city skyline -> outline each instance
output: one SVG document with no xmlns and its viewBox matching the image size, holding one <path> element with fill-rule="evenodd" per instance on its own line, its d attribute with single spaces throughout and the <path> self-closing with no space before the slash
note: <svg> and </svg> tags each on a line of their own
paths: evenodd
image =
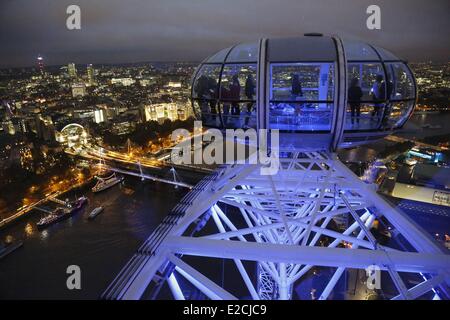
<svg viewBox="0 0 450 320">
<path fill-rule="evenodd" d="M 274 37 L 297 36 L 307 32 L 320 32 L 326 34 L 338 34 L 344 38 L 368 41 L 390 50 L 408 61 L 448 61 L 448 42 L 450 26 L 447 13 L 450 6 L 448 1 L 434 1 L 430 3 L 418 1 L 377 2 L 381 9 L 381 30 L 368 30 L 366 26 L 366 9 L 372 3 L 368 1 L 346 1 L 344 5 L 328 1 L 317 3 L 310 1 L 286 1 L 275 4 L 268 1 L 248 1 L 244 3 L 223 2 L 175 1 L 168 4 L 157 1 L 143 3 L 139 1 L 123 2 L 113 1 L 92 3 L 85 1 L 77 1 L 81 9 L 81 30 L 67 30 L 66 25 L 66 8 L 72 3 L 68 1 L 48 1 L 30 4 L 20 1 L 4 1 L 0 6 L 0 19 L 3 30 L 9 30 L 0 36 L 4 49 L 0 54 L 0 68 L 35 66 L 37 54 L 42 55 L 47 66 L 65 64 L 72 62 L 77 64 L 100 63 L 111 64 L 153 61 L 199 61 L 216 51 L 235 43 L 253 41 L 263 37 Z M 12 19 L 20 12 L 22 19 Z"/>
</svg>

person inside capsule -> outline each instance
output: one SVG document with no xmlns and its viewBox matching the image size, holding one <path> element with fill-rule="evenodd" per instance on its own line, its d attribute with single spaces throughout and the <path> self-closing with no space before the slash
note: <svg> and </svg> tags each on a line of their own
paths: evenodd
<svg viewBox="0 0 450 320">
<path fill-rule="evenodd" d="M 350 106 L 351 112 L 351 123 L 353 127 L 355 124 L 355 119 L 358 126 L 360 122 L 361 110 L 361 98 L 363 97 L 363 93 L 361 88 L 359 84 L 359 79 L 357 78 L 353 78 L 351 82 L 350 86 L 348 90 L 348 102 Z"/>
<path fill-rule="evenodd" d="M 259 59 L 259 43 L 239 44 L 233 47 L 222 50 L 206 59 L 198 68 L 193 80 L 192 93 L 192 104 L 195 114 L 208 127 L 238 129 L 256 128 L 258 118 L 263 128 L 278 129 L 283 133 L 311 134 L 326 135 L 332 133 L 334 129 L 339 128 L 336 124 L 341 119 L 339 115 L 342 109 L 345 109 L 343 129 L 344 146 L 352 146 L 364 141 L 369 137 L 381 136 L 402 127 L 411 113 L 415 104 L 416 93 L 414 78 L 406 63 L 386 50 L 356 41 L 342 41 L 345 51 L 347 82 L 347 104 L 341 106 L 342 97 L 334 96 L 339 93 L 339 68 L 344 66 L 337 59 L 334 40 L 316 37 L 306 37 L 297 39 L 269 39 L 266 59 L 267 73 L 257 75 Z M 266 79 L 262 97 L 256 102 L 261 79 Z M 265 110 L 258 110 L 259 106 L 264 106 Z"/>
</svg>

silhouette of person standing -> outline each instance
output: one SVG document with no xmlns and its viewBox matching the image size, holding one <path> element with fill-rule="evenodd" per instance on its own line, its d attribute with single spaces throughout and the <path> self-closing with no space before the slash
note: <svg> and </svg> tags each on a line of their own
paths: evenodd
<svg viewBox="0 0 450 320">
<path fill-rule="evenodd" d="M 348 99 L 351 111 L 351 120 L 352 126 L 355 122 L 356 117 L 356 121 L 358 125 L 360 121 L 361 109 L 361 99 L 363 95 L 362 89 L 359 85 L 359 81 L 357 78 L 353 78 L 351 82 L 350 86 L 348 90 Z"/>
<path fill-rule="evenodd" d="M 217 117 L 217 97 L 218 93 L 217 82 L 214 78 L 210 77 L 208 77 L 208 89 L 209 95 L 210 101 L 209 99 L 209 104 L 211 115 L 211 120 L 214 125 L 216 125 Z"/>
<path fill-rule="evenodd" d="M 223 115 L 223 117 L 224 125 L 227 126 L 229 121 L 230 113 L 230 103 L 228 100 L 230 99 L 229 94 L 229 90 L 223 86 L 221 86 L 221 96 L 223 111 L 222 109 Z"/>
<path fill-rule="evenodd" d="M 208 116 L 206 116 L 210 113 L 208 101 L 209 97 L 208 83 L 209 81 L 207 76 L 203 75 L 201 76 L 200 76 L 196 84 L 195 88 L 196 96 L 201 100 L 199 101 L 202 120 L 202 121 L 206 121 L 208 120 Z"/>
<path fill-rule="evenodd" d="M 302 86 L 300 82 L 300 79 L 298 74 L 293 74 L 292 76 L 291 91 L 291 100 L 295 101 L 302 97 L 303 97 L 303 93 Z M 301 103 L 296 103 L 295 105 L 294 103 L 295 115 L 295 119 L 293 123 L 298 124 L 299 120 L 299 118 L 303 104 Z"/>
<path fill-rule="evenodd" d="M 291 92 L 292 96 L 292 100 L 296 100 L 298 97 L 302 97 L 303 95 L 302 87 L 300 81 L 299 75 L 298 74 L 294 74 L 292 77 Z"/>
<path fill-rule="evenodd" d="M 375 101 L 374 105 L 374 109 L 372 112 L 372 118 L 376 117 L 380 117 L 381 113 L 382 104 L 381 101 L 384 100 L 385 91 L 384 88 L 385 83 L 384 83 L 382 75 L 376 75 L 376 80 L 373 85 L 371 90 L 371 94 L 374 101 Z"/>
<path fill-rule="evenodd" d="M 382 87 L 382 95 L 383 99 L 387 100 L 388 104 L 387 102 L 386 107 L 383 114 L 382 125 L 385 126 L 386 126 L 389 119 L 389 114 L 391 113 L 392 105 L 389 101 L 391 98 L 392 93 L 393 89 L 393 85 L 392 81 L 388 79 L 388 80 L 386 83 L 386 89 L 387 93 L 385 95 L 385 86 Z"/>
<path fill-rule="evenodd" d="M 231 114 L 239 116 L 240 114 L 240 110 L 238 102 L 240 97 L 241 88 L 237 74 L 232 77 L 232 82 L 229 88 L 229 96 L 232 101 L 231 106 Z"/>
</svg>

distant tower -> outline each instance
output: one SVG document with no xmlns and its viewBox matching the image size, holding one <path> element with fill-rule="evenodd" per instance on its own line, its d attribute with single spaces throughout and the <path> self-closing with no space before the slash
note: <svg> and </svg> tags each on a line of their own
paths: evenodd
<svg viewBox="0 0 450 320">
<path fill-rule="evenodd" d="M 88 64 L 87 67 L 87 73 L 88 83 L 90 86 L 94 85 L 94 70 L 92 64 Z"/>
<path fill-rule="evenodd" d="M 37 66 L 40 73 L 43 74 L 44 72 L 44 60 L 42 56 L 40 55 L 38 55 L 37 60 Z"/>
<path fill-rule="evenodd" d="M 77 76 L 77 71 L 76 67 L 74 63 L 69 63 L 67 68 L 68 70 L 68 74 L 70 78 L 76 78 Z"/>
</svg>

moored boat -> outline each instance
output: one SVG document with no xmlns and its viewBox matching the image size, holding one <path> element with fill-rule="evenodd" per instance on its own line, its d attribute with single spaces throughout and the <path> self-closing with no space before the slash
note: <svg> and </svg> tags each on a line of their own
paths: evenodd
<svg viewBox="0 0 450 320">
<path fill-rule="evenodd" d="M 122 177 L 117 177 L 115 173 L 114 173 L 108 177 L 104 178 L 100 177 L 97 177 L 97 183 L 92 189 L 93 192 L 96 193 L 107 189 L 123 181 L 125 179 Z"/>
<path fill-rule="evenodd" d="M 16 250 L 17 249 L 23 246 L 23 241 L 14 241 L 14 242 L 6 244 L 5 246 L 0 246 L 0 259 L 4 258 L 5 257 Z"/>
<path fill-rule="evenodd" d="M 82 196 L 72 203 L 67 207 L 60 207 L 56 209 L 51 213 L 45 217 L 41 218 L 37 224 L 38 229 L 43 229 L 53 224 L 63 220 L 71 216 L 78 211 L 86 204 L 88 199 L 86 197 Z"/>
<path fill-rule="evenodd" d="M 90 220 L 93 220 L 97 215 L 101 213 L 104 209 L 101 205 L 100 207 L 98 207 L 92 210 L 88 216 L 89 221 Z"/>
</svg>

